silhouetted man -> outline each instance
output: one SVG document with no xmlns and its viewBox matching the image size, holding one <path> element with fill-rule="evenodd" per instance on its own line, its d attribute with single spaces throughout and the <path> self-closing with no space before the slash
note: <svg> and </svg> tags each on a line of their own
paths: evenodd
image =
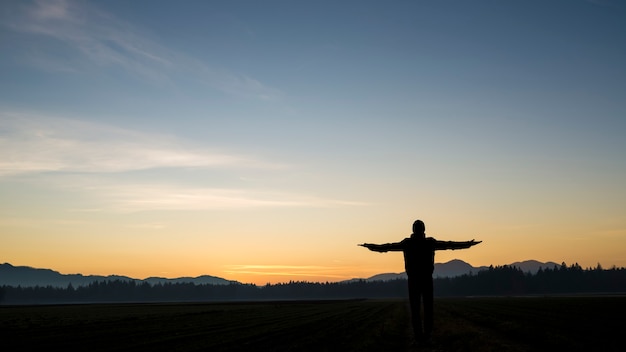
<svg viewBox="0 0 626 352">
<path fill-rule="evenodd" d="M 377 252 L 400 251 L 404 252 L 405 268 L 408 279 L 408 286 L 413 330 L 417 341 L 424 342 L 430 339 L 433 328 L 433 283 L 432 274 L 434 270 L 434 256 L 436 250 L 446 250 L 465 249 L 482 242 L 473 240 L 464 242 L 444 241 L 439 241 L 431 237 L 426 237 L 424 223 L 420 220 L 416 220 L 413 225 L 413 232 L 410 238 L 406 238 L 400 242 L 383 244 L 373 244 L 365 243 L 360 245 Z M 420 300 L 423 301 L 424 316 L 423 329 L 420 310 Z"/>
</svg>

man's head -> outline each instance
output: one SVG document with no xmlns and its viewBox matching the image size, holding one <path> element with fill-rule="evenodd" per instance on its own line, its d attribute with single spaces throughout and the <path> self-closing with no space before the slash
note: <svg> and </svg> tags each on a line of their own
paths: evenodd
<svg viewBox="0 0 626 352">
<path fill-rule="evenodd" d="M 425 227 L 424 222 L 420 220 L 416 220 L 413 224 L 413 234 L 416 235 L 422 235 L 422 238 L 425 234 Z"/>
</svg>

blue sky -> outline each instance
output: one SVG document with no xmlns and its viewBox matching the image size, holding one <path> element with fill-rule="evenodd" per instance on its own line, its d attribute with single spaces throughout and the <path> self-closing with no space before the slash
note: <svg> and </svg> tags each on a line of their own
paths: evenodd
<svg viewBox="0 0 626 352">
<path fill-rule="evenodd" d="M 145 275 L 210 274 L 249 281 L 295 278 L 335 279 L 402 270 L 401 257 L 372 255 L 353 245 L 362 242 L 391 242 L 408 235 L 413 219 L 422 218 L 437 238 L 463 240 L 475 237 L 485 243 L 466 252 L 440 253 L 438 262 L 458 257 L 476 265 L 502 264 L 529 259 L 625 266 L 626 230 L 626 140 L 626 7 L 620 1 L 564 1 L 184 1 L 4 1 L 0 7 L 0 248 L 0 256 L 12 264 L 51 267 L 64 271 Z"/>
</svg>

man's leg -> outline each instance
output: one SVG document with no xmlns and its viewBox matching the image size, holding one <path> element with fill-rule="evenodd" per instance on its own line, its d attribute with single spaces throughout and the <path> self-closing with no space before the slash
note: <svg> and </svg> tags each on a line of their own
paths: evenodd
<svg viewBox="0 0 626 352">
<path fill-rule="evenodd" d="M 433 282 L 432 277 L 428 278 L 424 278 L 422 285 L 423 293 L 424 317 L 424 333 L 426 338 L 430 338 L 432 334 L 434 322 Z"/>
<path fill-rule="evenodd" d="M 408 283 L 409 296 L 411 315 L 412 326 L 414 333 L 415 340 L 421 340 L 423 336 L 422 324 L 421 313 L 421 299 L 422 293 L 420 288 L 419 281 L 414 279 L 409 278 Z"/>
</svg>

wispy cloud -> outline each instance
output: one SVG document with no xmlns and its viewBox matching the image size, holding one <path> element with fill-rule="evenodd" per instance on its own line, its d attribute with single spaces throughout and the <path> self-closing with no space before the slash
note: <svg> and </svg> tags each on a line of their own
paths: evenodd
<svg viewBox="0 0 626 352">
<path fill-rule="evenodd" d="M 211 151 L 206 148 L 190 147 L 189 143 L 170 136 L 140 132 L 97 123 L 70 119 L 5 112 L 0 112 L 0 179 L 17 177 L 28 182 L 42 182 L 49 186 L 75 194 L 87 195 L 95 200 L 86 209 L 72 207 L 71 211 L 103 211 L 130 212 L 164 210 L 196 210 L 271 207 L 338 207 L 367 205 L 363 203 L 313 196 L 294 192 L 252 188 L 232 188 L 204 186 L 211 181 L 191 183 L 176 179 L 161 177 L 161 181 L 146 179 L 134 181 L 116 175 L 139 170 L 164 169 L 188 169 L 211 170 L 219 168 L 227 172 L 233 172 L 245 170 L 284 171 L 288 166 L 236 154 Z"/>
<path fill-rule="evenodd" d="M 226 265 L 224 272 L 228 274 L 244 274 L 251 275 L 274 276 L 305 277 L 314 277 L 318 278 L 323 277 L 338 279 L 336 278 L 345 278 L 345 273 L 348 268 L 339 266 L 335 267 L 327 266 L 295 265 Z"/>
<path fill-rule="evenodd" d="M 233 154 L 214 152 L 208 150 L 186 146 L 183 142 L 173 137 L 127 130 L 101 124 L 69 119 L 0 112 L 0 151 L 0 176 L 5 175 L 61 171 L 66 172 L 88 172 L 107 173 L 159 168 L 204 167 L 273 167 L 268 164 L 242 156 Z"/>
<path fill-rule="evenodd" d="M 279 91 L 266 85 L 247 74 L 230 71 L 226 68 L 215 66 L 193 57 L 166 47 L 135 26 L 97 8 L 94 4 L 80 1 L 57 0 L 20 2 L 11 6 L 11 11 L 5 11 L 5 15 L 0 17 L 0 24 L 16 33 L 26 35 L 26 39 L 40 44 L 31 46 L 37 54 L 29 56 L 26 61 L 37 65 L 41 68 L 59 71 L 73 71 L 95 67 L 109 67 L 122 68 L 125 72 L 153 81 L 174 85 L 179 78 L 192 79 L 226 93 L 260 99 L 274 99 L 280 95 Z"/>
<path fill-rule="evenodd" d="M 167 210 L 182 211 L 197 211 L 221 209 L 240 209 L 276 207 L 304 207 L 325 208 L 366 205 L 365 203 L 353 202 L 315 197 L 294 193 L 248 189 L 197 187 L 181 185 L 148 183 L 132 184 L 97 182 L 91 181 L 82 185 L 75 182 L 65 188 L 81 189 L 99 198 L 102 203 L 102 210 L 120 212 L 133 212 Z"/>
</svg>

